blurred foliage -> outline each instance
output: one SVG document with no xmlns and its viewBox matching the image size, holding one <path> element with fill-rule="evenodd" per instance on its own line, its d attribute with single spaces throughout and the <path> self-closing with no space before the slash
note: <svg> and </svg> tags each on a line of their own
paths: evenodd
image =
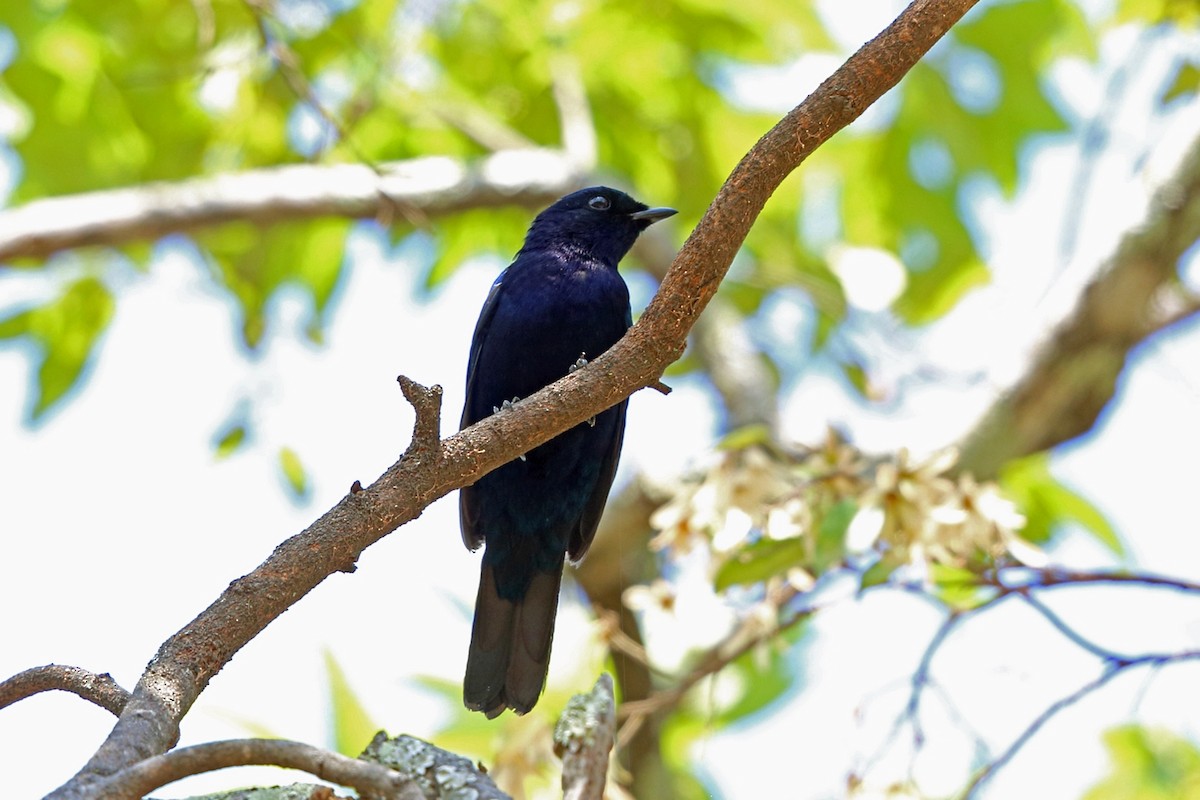
<svg viewBox="0 0 1200 800">
<path fill-rule="evenodd" d="M 331 746 L 334 751 L 353 758 L 359 755 L 381 727 L 375 723 L 349 682 L 341 665 L 330 650 L 326 648 L 324 656 L 328 685 L 331 722 Z"/>
<path fill-rule="evenodd" d="M 1023 536 L 1030 541 L 1041 544 L 1049 541 L 1061 525 L 1068 524 L 1078 525 L 1116 555 L 1122 557 L 1127 554 L 1117 532 L 1099 509 L 1087 499 L 1061 483 L 1050 473 L 1049 454 L 1040 453 L 1007 464 L 1001 472 L 1000 482 L 1006 492 L 1020 507 L 1025 517 Z"/>
<path fill-rule="evenodd" d="M 36 420 L 63 398 L 81 377 L 92 353 L 115 311 L 115 299 L 102 282 L 94 277 L 85 277 L 68 283 L 59 296 L 41 305 L 17 311 L 0 319 L 0 339 L 24 340 L 34 346 L 37 377 L 30 410 L 30 417 Z"/>
<path fill-rule="evenodd" d="M 306 499 L 311 491 L 311 485 L 307 471 L 298 453 L 292 447 L 280 447 L 278 454 L 278 461 L 281 474 L 294 499 L 299 500 Z"/>
<path fill-rule="evenodd" d="M 1111 773 L 1083 795 L 1083 800 L 1200 800 L 1200 751 L 1194 743 L 1164 730 L 1128 725 L 1109 730 L 1104 737 L 1112 764 Z"/>
<path fill-rule="evenodd" d="M 21 166 L 11 202 L 302 161 L 375 163 L 436 154 L 469 159 L 514 142 L 554 147 L 561 142 L 554 81 L 566 71 L 582 75 L 597 131 L 601 178 L 680 209 L 678 232 L 697 220 L 730 168 L 779 115 L 751 109 L 737 89 L 739 68 L 767 75 L 805 55 L 846 52 L 829 34 L 815 6 L 772 0 L 737 6 L 702 0 L 657 0 L 647 3 L 481 0 L 472 3 L 386 0 L 207 0 L 192 4 L 160 0 L 115 4 L 92 0 L 42 0 L 10 7 L 0 17 L 13 36 L 14 52 L 0 75 L 0 97 L 18 119 L 9 140 Z M 825 343 L 847 313 L 841 285 L 825 263 L 829 238 L 805 233 L 807 217 L 836 218 L 836 240 L 895 252 L 906 266 L 908 281 L 894 308 L 910 323 L 933 320 L 989 275 L 960 206 L 964 182 L 984 177 L 1011 194 L 1020 179 L 1020 150 L 1030 138 L 1064 131 L 1065 124 L 1038 77 L 1053 56 L 1094 53 L 1093 31 L 1067 0 L 1017 0 L 977 9 L 891 93 L 882 110 L 821 150 L 807 168 L 835 189 L 825 200 L 807 202 L 797 185 L 785 186 L 760 217 L 727 292 L 745 314 L 752 314 L 767 293 L 788 285 L 808 290 L 819 316 L 816 345 Z M 312 297 L 307 336 L 319 342 L 331 294 L 344 273 L 343 252 L 350 221 L 327 219 L 260 226 L 235 222 L 192 233 L 217 287 L 234 298 L 241 313 L 240 340 L 255 349 L 267 333 L 269 298 L 284 285 L 298 285 Z M 515 251 L 528 219 L 529 209 L 468 213 L 438 222 L 426 282 L 434 287 L 473 253 Z M 95 310 L 53 332 L 25 332 L 48 351 L 47 364 L 79 364 L 93 356 L 95 320 L 106 318 L 107 298 L 94 292 Z M 35 414 L 61 399 L 74 371 L 41 370 Z M 775 102 L 781 110 L 800 101 L 809 87 L 783 87 Z M 865 392 L 870 379 L 847 353 L 845 369 Z M 144 264 L 146 243 L 127 243 L 124 253 Z"/>
</svg>

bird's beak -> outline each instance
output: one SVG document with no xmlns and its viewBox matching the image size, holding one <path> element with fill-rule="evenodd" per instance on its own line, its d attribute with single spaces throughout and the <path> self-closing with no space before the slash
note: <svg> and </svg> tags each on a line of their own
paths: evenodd
<svg viewBox="0 0 1200 800">
<path fill-rule="evenodd" d="M 678 210 L 668 207 L 656 207 L 635 212 L 629 215 L 631 219 L 643 221 L 648 225 L 676 214 Z"/>
</svg>

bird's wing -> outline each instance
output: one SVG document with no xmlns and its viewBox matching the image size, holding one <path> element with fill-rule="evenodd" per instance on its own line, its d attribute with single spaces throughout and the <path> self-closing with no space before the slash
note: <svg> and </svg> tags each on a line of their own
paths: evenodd
<svg viewBox="0 0 1200 800">
<path fill-rule="evenodd" d="M 622 446 L 628 400 L 624 400 L 613 409 L 617 417 L 611 440 L 603 456 L 595 486 L 585 505 L 577 526 L 571 533 L 568 542 L 568 556 L 572 562 L 577 562 L 584 557 L 593 539 L 603 512 L 615 474 Z"/>
<path fill-rule="evenodd" d="M 501 292 L 507 269 L 494 282 L 482 308 L 474 331 L 468 365 L 464 405 L 460 425 L 460 430 L 470 426 L 483 417 L 472 413 L 475 403 L 475 395 L 478 359 L 499 303 Z M 472 487 L 468 486 L 462 489 L 459 496 L 460 516 L 460 526 L 464 544 L 472 551 L 477 549 L 483 542 L 483 534 L 478 530 L 479 514 Z"/>
<path fill-rule="evenodd" d="M 472 415 L 471 410 L 474 405 L 474 396 L 477 374 L 476 374 L 478 359 L 499 303 L 500 296 L 507 270 L 505 270 L 494 282 L 482 308 L 474 332 L 468 362 L 465 399 L 463 412 L 460 422 L 460 431 L 483 418 Z"/>
</svg>

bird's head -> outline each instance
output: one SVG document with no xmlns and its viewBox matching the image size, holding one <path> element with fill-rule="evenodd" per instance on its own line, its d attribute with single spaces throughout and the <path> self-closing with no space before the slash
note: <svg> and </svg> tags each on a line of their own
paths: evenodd
<svg viewBox="0 0 1200 800">
<path fill-rule="evenodd" d="M 597 185 L 564 196 L 539 214 L 531 225 L 525 241 L 524 250 L 568 247 L 574 250 L 581 250 L 613 266 L 629 251 L 640 233 L 653 223 L 677 213 L 674 208 L 651 208 L 618 190 Z"/>
</svg>

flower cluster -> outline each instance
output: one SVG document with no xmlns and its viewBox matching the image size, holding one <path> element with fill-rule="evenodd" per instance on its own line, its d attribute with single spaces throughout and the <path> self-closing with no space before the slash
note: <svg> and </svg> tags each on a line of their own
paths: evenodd
<svg viewBox="0 0 1200 800">
<path fill-rule="evenodd" d="M 812 575 L 851 556 L 874 550 L 892 566 L 940 564 L 962 567 L 1011 559 L 1040 566 L 1043 554 L 1017 535 L 1025 520 L 993 483 L 979 483 L 968 474 L 952 475 L 957 453 L 947 449 L 915 461 L 904 449 L 891 458 L 870 458 L 832 432 L 820 447 L 790 454 L 763 442 L 718 451 L 707 466 L 674 487 L 671 498 L 652 515 L 650 524 L 657 532 L 651 546 L 681 554 L 706 546 L 718 571 L 729 561 L 771 557 L 780 575 L 799 569 Z M 797 539 L 797 547 L 771 548 L 768 543 Z"/>
</svg>

